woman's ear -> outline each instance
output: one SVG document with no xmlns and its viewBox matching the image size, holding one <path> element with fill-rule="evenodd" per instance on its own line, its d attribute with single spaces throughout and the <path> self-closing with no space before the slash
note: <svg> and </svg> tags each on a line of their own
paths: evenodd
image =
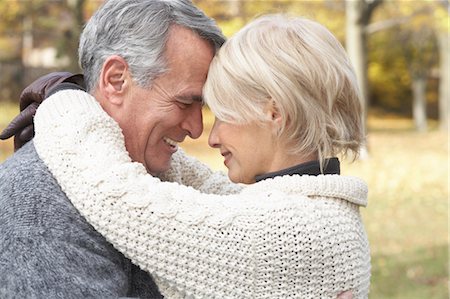
<svg viewBox="0 0 450 299">
<path fill-rule="evenodd" d="M 114 105 L 121 105 L 127 93 L 130 78 L 128 70 L 128 65 L 126 61 L 121 57 L 116 55 L 112 55 L 107 58 L 104 63 L 102 69 L 100 76 L 99 81 L 98 87 L 104 98 L 104 99 Z"/>
<path fill-rule="evenodd" d="M 273 99 L 270 99 L 265 108 L 265 112 L 267 117 L 267 119 L 273 123 L 274 127 L 281 128 L 282 122 L 282 117 L 279 111 L 278 107 L 276 103 Z"/>
<path fill-rule="evenodd" d="M 280 113 L 277 105 L 275 101 L 271 98 L 267 103 L 264 109 L 264 112 L 266 116 L 267 122 L 271 128 L 275 138 L 279 139 L 278 138 L 282 129 L 283 122 L 282 121 L 282 117 Z"/>
</svg>

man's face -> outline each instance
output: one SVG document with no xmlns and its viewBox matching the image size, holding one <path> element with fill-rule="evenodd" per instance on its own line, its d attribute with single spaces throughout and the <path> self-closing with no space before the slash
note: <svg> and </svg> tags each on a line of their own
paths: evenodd
<svg viewBox="0 0 450 299">
<path fill-rule="evenodd" d="M 126 146 L 131 158 L 135 161 L 143 163 L 149 173 L 154 175 L 168 170 L 172 154 L 176 152 L 178 143 L 183 141 L 185 137 L 198 138 L 203 131 L 202 116 L 202 89 L 206 79 L 209 66 L 214 54 L 213 46 L 199 37 L 190 30 L 177 26 L 172 26 L 167 44 L 166 57 L 169 69 L 167 73 L 153 81 L 151 88 L 143 88 L 138 86 L 133 82 L 119 123 L 124 133 Z"/>
</svg>

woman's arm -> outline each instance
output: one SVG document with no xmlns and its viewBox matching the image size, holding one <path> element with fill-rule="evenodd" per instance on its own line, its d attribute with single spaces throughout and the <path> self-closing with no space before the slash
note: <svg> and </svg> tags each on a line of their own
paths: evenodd
<svg viewBox="0 0 450 299">
<path fill-rule="evenodd" d="M 221 195 L 237 193 L 241 191 L 243 187 L 242 186 L 231 182 L 228 177 L 224 172 L 211 170 L 209 167 L 197 159 L 187 155 L 180 147 L 177 152 L 173 154 L 170 169 L 166 172 L 159 176 L 163 181 L 176 182 L 183 185 L 192 187 L 204 193 L 213 194 L 223 194 Z"/>
<path fill-rule="evenodd" d="M 57 100 L 51 97 L 40 106 L 35 118 L 36 133 L 34 141 L 38 153 L 74 205 L 87 220 L 119 250 L 144 269 L 171 286 L 197 296 L 210 298 L 217 297 L 251 297 L 254 271 L 257 266 L 254 262 L 255 253 L 253 249 L 255 233 L 258 229 L 258 212 L 248 209 L 246 201 L 229 195 L 226 200 L 220 196 L 203 194 L 193 188 L 161 181 L 147 174 L 142 164 L 131 161 L 125 149 L 121 130 L 93 99 L 83 92 L 67 91 L 56 93 Z M 249 214 L 237 221 L 233 220 L 240 214 Z"/>
<path fill-rule="evenodd" d="M 272 192 L 270 185 L 258 184 L 246 189 L 239 195 L 221 196 L 201 193 L 193 188 L 161 181 L 147 174 L 143 165 L 131 161 L 126 151 L 120 128 L 101 108 L 95 101 L 83 92 L 61 92 L 55 96 L 67 97 L 54 102 L 50 98 L 40 106 L 35 120 L 36 134 L 34 142 L 39 155 L 46 164 L 74 205 L 87 220 L 119 250 L 165 285 L 183 294 L 206 298 L 257 298 L 269 295 L 279 297 L 287 293 L 300 296 L 311 287 L 322 297 L 335 298 L 340 291 L 358 288 L 356 295 L 362 294 L 368 282 L 344 274 L 354 267 L 358 271 L 363 262 L 358 252 L 364 251 L 355 236 L 364 235 L 357 224 L 358 215 L 355 209 L 347 207 L 343 210 L 354 215 L 342 222 L 339 210 L 330 210 L 329 202 L 317 200 L 318 206 L 310 206 L 308 198 L 298 195 L 294 199 L 281 192 Z M 322 243 L 317 237 L 311 238 L 311 229 L 324 226 L 311 225 L 315 219 L 326 220 L 325 226 L 343 232 L 339 238 Z M 330 270 L 336 261 L 346 264 L 346 268 L 332 270 L 332 281 L 323 288 L 313 286 L 327 277 L 317 280 L 323 268 Z M 290 182 L 286 183 L 288 193 L 298 194 L 299 189 L 313 190 L 294 185 Z M 290 277 L 296 281 L 285 285 L 284 277 Z M 332 183 L 324 193 L 335 191 Z M 311 244 L 312 239 L 323 245 L 318 246 Z M 347 236 L 348 229 L 357 231 Z M 318 260 L 319 264 L 310 265 L 311 261 Z M 313 273 L 304 269 L 316 269 Z M 320 246 L 328 248 L 325 252 Z M 291 268 L 292 262 L 297 267 Z"/>
</svg>

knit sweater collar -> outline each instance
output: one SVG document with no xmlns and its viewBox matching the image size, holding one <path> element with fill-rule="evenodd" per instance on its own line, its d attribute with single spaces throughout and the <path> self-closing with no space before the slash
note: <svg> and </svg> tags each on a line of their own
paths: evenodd
<svg viewBox="0 0 450 299">
<path fill-rule="evenodd" d="M 47 165 L 57 179 L 59 175 L 66 175 L 55 171 L 60 165 L 68 162 L 70 157 L 77 157 L 76 161 L 77 165 L 67 165 L 67 167 L 75 167 L 93 179 L 106 169 L 112 169 L 117 165 L 130 171 L 128 175 L 143 180 L 151 176 L 146 173 L 144 168 L 141 164 L 132 162 L 125 148 L 124 137 L 118 124 L 106 113 L 92 96 L 83 91 L 65 90 L 55 94 L 42 103 L 35 117 L 35 127 L 36 133 L 34 142 L 39 155 Z M 298 194 L 306 196 L 330 196 L 346 200 L 354 204 L 365 206 L 367 202 L 367 187 L 365 183 L 357 178 L 334 175 L 304 176 L 295 175 L 278 177 L 262 181 L 247 187 L 243 193 L 250 194 L 278 191 L 287 194 Z M 133 190 L 135 194 L 144 190 Z M 143 200 L 135 199 L 138 203 Z M 147 186 L 144 191 L 148 192 Z M 114 191 L 119 187 L 115 186 Z"/>
</svg>

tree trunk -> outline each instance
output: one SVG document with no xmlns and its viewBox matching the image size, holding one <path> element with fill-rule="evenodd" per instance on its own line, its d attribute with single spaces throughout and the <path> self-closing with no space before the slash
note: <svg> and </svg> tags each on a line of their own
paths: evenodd
<svg viewBox="0 0 450 299">
<path fill-rule="evenodd" d="M 31 52 L 33 49 L 33 23 L 32 16 L 30 15 L 26 15 L 25 17 L 24 15 L 23 25 L 22 46 L 22 65 L 27 66 L 29 61 Z"/>
<path fill-rule="evenodd" d="M 346 48 L 351 61 L 355 70 L 361 95 L 361 103 L 363 111 L 363 124 L 364 132 L 366 135 L 367 121 L 367 110 L 368 106 L 367 95 L 368 94 L 367 89 L 368 84 L 367 81 L 367 58 L 365 30 L 365 25 L 361 22 L 363 6 L 363 0 L 358 0 L 356 1 L 346 1 Z M 365 144 L 360 151 L 360 158 L 364 159 L 368 158 L 368 152 L 367 147 Z"/>
<path fill-rule="evenodd" d="M 413 117 L 416 129 L 419 132 L 426 132 L 427 130 L 426 104 L 426 95 L 425 97 L 426 89 L 426 78 L 422 76 L 414 77 L 412 81 L 413 99 Z"/>
<path fill-rule="evenodd" d="M 364 32 L 365 30 L 364 25 L 360 22 L 362 1 L 346 1 L 346 48 L 350 59 L 355 69 L 356 74 L 360 90 L 363 97 L 363 101 L 362 104 L 365 112 L 367 105 L 367 86 L 366 63 L 367 59 L 366 57 L 365 40 L 366 40 Z"/>
<path fill-rule="evenodd" d="M 78 45 L 80 36 L 84 23 L 84 8 L 87 0 L 68 0 L 67 5 L 71 9 L 73 20 L 73 25 L 70 29 L 65 32 L 66 44 L 66 53 L 70 58 L 70 65 L 68 66 L 68 70 L 74 73 L 77 73 L 81 71 L 78 62 Z"/>
<path fill-rule="evenodd" d="M 230 13 L 232 16 L 240 19 L 244 25 L 247 23 L 247 16 L 245 8 L 245 5 L 243 0 L 233 0 L 235 1 L 230 1 L 229 4 Z"/>
<path fill-rule="evenodd" d="M 439 129 L 444 131 L 448 131 L 449 125 L 449 120 L 448 113 L 449 115 L 450 87 L 450 63 L 449 34 L 447 30 L 438 33 L 439 50 L 440 68 L 439 93 Z"/>
</svg>

